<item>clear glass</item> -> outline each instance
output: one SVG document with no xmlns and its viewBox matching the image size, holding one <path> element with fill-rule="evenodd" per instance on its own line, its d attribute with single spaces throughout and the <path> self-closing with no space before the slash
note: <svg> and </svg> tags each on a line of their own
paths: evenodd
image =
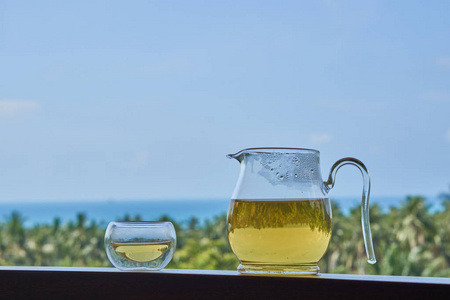
<svg viewBox="0 0 450 300">
<path fill-rule="evenodd" d="M 142 270 L 155 271 L 163 269 L 169 263 L 173 256 L 176 246 L 176 233 L 172 222 L 158 222 L 145 221 L 141 222 L 110 222 L 105 233 L 105 247 L 108 258 L 115 267 L 121 270 Z"/>
<path fill-rule="evenodd" d="M 334 186 L 336 172 L 342 165 L 349 164 L 357 166 L 363 174 L 362 223 L 364 237 L 369 263 L 376 263 L 371 236 L 368 206 L 370 190 L 370 179 L 366 168 L 362 162 L 353 158 L 343 158 L 333 165 L 327 182 L 323 182 L 320 170 L 320 152 L 312 149 L 290 148 L 249 148 L 226 157 L 238 159 L 241 165 L 239 177 L 233 193 L 227 219 L 227 233 L 231 248 L 241 262 L 237 270 L 244 274 L 280 274 L 307 275 L 318 274 L 319 270 L 318 263 L 327 250 L 332 232 L 332 214 L 327 192 Z"/>
</svg>

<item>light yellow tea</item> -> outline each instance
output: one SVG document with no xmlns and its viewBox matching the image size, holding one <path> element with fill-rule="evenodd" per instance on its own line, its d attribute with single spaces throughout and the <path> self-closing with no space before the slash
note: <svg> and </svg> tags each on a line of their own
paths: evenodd
<svg viewBox="0 0 450 300">
<path fill-rule="evenodd" d="M 290 201 L 240 200 L 232 200 L 230 206 L 227 222 L 227 229 L 228 237 L 232 250 L 243 264 L 290 265 L 301 264 L 316 264 L 324 254 L 330 241 L 332 224 L 330 207 L 328 199 L 315 199 L 309 200 L 299 199 Z"/>
<path fill-rule="evenodd" d="M 160 241 L 158 242 L 138 242 L 116 243 L 112 243 L 114 250 L 121 256 L 127 259 L 131 260 L 135 262 L 149 262 L 154 260 L 162 256 L 166 252 L 170 249 L 170 241 Z"/>
</svg>

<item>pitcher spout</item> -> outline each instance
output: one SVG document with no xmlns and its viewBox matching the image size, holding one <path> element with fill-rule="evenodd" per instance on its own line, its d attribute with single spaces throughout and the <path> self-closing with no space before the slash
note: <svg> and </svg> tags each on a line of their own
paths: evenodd
<svg viewBox="0 0 450 300">
<path fill-rule="evenodd" d="M 231 159 L 233 158 L 241 162 L 243 157 L 245 153 L 258 153 L 256 154 L 265 153 L 273 153 L 274 151 L 278 151 L 278 152 L 287 154 L 288 153 L 296 153 L 297 151 L 301 151 L 314 152 L 318 154 L 319 154 L 319 151 L 313 149 L 301 148 L 279 147 L 260 147 L 256 148 L 247 148 L 240 151 L 236 153 L 226 155 L 227 158 Z"/>
<path fill-rule="evenodd" d="M 236 153 L 232 154 L 230 154 L 226 155 L 227 158 L 231 159 L 235 159 L 239 161 L 240 163 L 242 159 L 241 156 L 245 150 L 242 150 Z"/>
</svg>

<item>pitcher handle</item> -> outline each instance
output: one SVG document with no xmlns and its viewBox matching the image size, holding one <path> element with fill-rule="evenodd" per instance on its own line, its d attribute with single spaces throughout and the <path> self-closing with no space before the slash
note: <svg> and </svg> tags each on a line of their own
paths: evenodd
<svg viewBox="0 0 450 300">
<path fill-rule="evenodd" d="M 330 190 L 334 187 L 335 182 L 336 174 L 339 168 L 347 164 L 356 166 L 361 172 L 363 177 L 363 189 L 362 193 L 361 214 L 361 219 L 362 229 L 365 245 L 366 252 L 368 259 L 368 263 L 375 264 L 376 260 L 372 239 L 369 216 L 369 209 L 370 185 L 370 177 L 366 167 L 362 162 L 354 158 L 349 157 L 338 160 L 332 167 L 329 174 L 328 181 L 324 182 L 324 183 L 328 192 Z"/>
</svg>

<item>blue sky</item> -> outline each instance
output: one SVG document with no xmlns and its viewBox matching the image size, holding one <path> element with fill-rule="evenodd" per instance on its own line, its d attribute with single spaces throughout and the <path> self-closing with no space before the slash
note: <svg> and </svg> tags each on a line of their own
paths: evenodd
<svg viewBox="0 0 450 300">
<path fill-rule="evenodd" d="M 345 156 L 352 156 L 364 161 L 372 176 L 372 196 L 420 194 L 434 196 L 449 189 L 450 175 L 450 2 L 441 1 L 210 1 L 78 1 L 71 3 L 56 1 L 0 1 L 0 201 L 29 201 L 95 199 L 227 198 L 231 195 L 238 173 L 238 164 L 225 158 L 226 154 L 249 147 L 268 146 L 304 147 L 321 150 L 322 173 L 325 178 L 333 162 Z M 359 196 L 361 189 L 361 178 L 358 169 L 348 167 L 340 170 L 335 188 L 329 196 Z"/>
</svg>

